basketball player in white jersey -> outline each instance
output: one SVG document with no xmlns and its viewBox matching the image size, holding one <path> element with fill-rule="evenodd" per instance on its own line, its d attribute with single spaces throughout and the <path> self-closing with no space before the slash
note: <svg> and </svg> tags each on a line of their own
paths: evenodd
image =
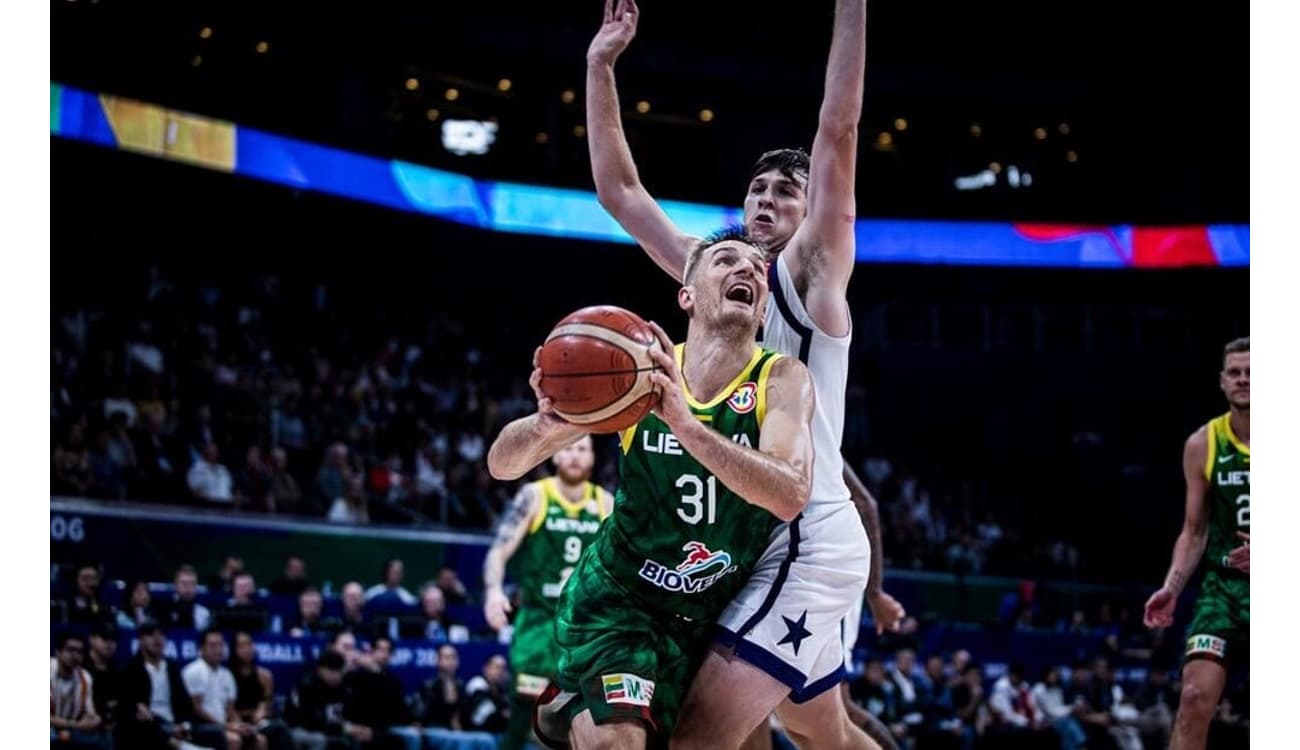
<svg viewBox="0 0 1300 750">
<path fill-rule="evenodd" d="M 838 687 L 845 673 L 844 626 L 856 632 L 859 622 L 844 623 L 870 582 L 868 601 L 878 622 L 894 627 L 903 609 L 879 588 L 879 554 L 873 554 L 844 478 L 841 444 L 851 325 L 845 291 L 855 262 L 855 181 L 857 132 L 862 102 L 865 64 L 865 0 L 837 0 L 825 91 L 811 156 L 787 149 L 762 155 L 754 168 L 744 206 L 745 228 L 777 252 L 769 271 L 770 298 L 763 328 L 763 345 L 804 361 L 813 376 L 817 405 L 812 429 L 818 457 L 814 467 L 812 500 L 800 517 L 779 527 L 748 585 L 721 616 L 717 647 L 709 655 L 691 687 L 673 738 L 673 747 L 737 748 L 775 709 L 790 736 L 803 748 L 870 748 L 876 744 L 849 720 Z M 599 201 L 665 271 L 680 281 L 688 250 L 699 241 L 676 227 L 641 184 L 621 127 L 613 64 L 635 34 L 638 11 L 634 0 L 607 0 L 603 25 L 587 51 L 587 132 Z"/>
</svg>

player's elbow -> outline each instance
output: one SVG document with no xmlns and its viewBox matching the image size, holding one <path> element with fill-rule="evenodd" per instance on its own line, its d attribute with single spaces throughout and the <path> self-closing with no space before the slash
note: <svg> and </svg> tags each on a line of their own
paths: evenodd
<svg viewBox="0 0 1300 750">
<path fill-rule="evenodd" d="M 633 191 L 633 187 L 616 178 L 596 179 L 596 191 L 598 203 L 603 209 L 617 220 L 621 220 L 622 216 L 628 209 Z"/>
<path fill-rule="evenodd" d="M 490 475 L 496 481 L 512 481 L 520 477 L 525 472 L 517 470 L 502 454 L 495 443 L 488 453 L 486 464 Z"/>
<path fill-rule="evenodd" d="M 779 512 L 774 513 L 782 522 L 791 522 L 802 513 L 810 501 L 811 497 L 811 480 L 806 477 L 799 477 L 796 481 L 793 489 L 787 496 L 787 502 L 781 504 Z"/>
<path fill-rule="evenodd" d="M 824 107 L 819 115 L 818 130 L 818 135 L 837 142 L 854 140 L 858 137 L 860 105 L 856 108 L 850 107 Z"/>
</svg>

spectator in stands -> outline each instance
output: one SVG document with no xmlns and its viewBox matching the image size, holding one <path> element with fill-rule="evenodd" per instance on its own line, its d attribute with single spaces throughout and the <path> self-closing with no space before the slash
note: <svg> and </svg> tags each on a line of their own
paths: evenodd
<svg viewBox="0 0 1300 750">
<path fill-rule="evenodd" d="M 342 494 L 333 500 L 327 515 L 327 520 L 332 522 L 354 524 L 368 524 L 370 520 L 365 490 L 361 476 L 349 476 Z"/>
<path fill-rule="evenodd" d="M 988 703 L 994 722 L 993 730 L 1003 743 L 1027 744 L 1026 736 L 1042 732 L 1045 728 L 1045 722 L 1031 698 L 1030 687 L 1023 678 L 1024 667 L 1017 663 L 1012 663 L 1007 673 L 995 682 Z"/>
<path fill-rule="evenodd" d="M 338 498 L 343 497 L 348 481 L 355 473 L 354 469 L 351 463 L 347 445 L 341 442 L 336 442 L 330 445 L 322 461 L 321 468 L 317 476 L 317 491 L 322 501 L 326 503 L 332 503 Z"/>
<path fill-rule="evenodd" d="M 430 583 L 423 586 L 420 593 L 420 610 L 423 621 L 422 630 L 422 637 L 440 643 L 448 641 L 448 623 L 445 608 L 445 599 L 442 590 L 435 584 Z"/>
<path fill-rule="evenodd" d="M 326 625 L 327 629 L 335 630 L 345 628 L 364 635 L 369 635 L 371 627 L 365 612 L 365 597 L 361 584 L 355 581 L 345 583 L 341 591 L 342 617 L 338 620 L 333 620 Z"/>
<path fill-rule="evenodd" d="M 915 666 L 915 652 L 905 648 L 895 653 L 895 664 L 887 671 L 887 678 L 894 687 L 895 711 L 899 721 L 907 727 L 909 734 L 914 734 L 923 722 L 923 707 L 919 689 L 913 674 Z"/>
<path fill-rule="evenodd" d="M 294 476 L 288 471 L 288 455 L 285 449 L 277 446 L 271 452 L 271 502 L 268 510 L 273 513 L 310 516 L 318 515 L 315 506 L 305 499 L 302 490 Z"/>
<path fill-rule="evenodd" d="M 447 603 L 459 605 L 464 604 L 468 601 L 468 593 L 464 584 L 459 578 L 457 571 L 450 567 L 442 567 L 439 572 L 437 578 L 437 586 L 442 592 Z"/>
<path fill-rule="evenodd" d="M 964 675 L 967 667 L 971 662 L 971 656 L 969 651 L 965 649 L 958 649 L 952 653 L 951 661 L 947 673 L 950 687 L 955 687 L 959 684 L 963 683 L 965 679 Z"/>
<path fill-rule="evenodd" d="M 127 486 L 132 486 L 138 474 L 138 464 L 135 449 L 129 434 L 126 416 L 120 412 L 115 412 L 109 419 L 109 428 L 106 440 L 106 456 L 113 465 Z"/>
<path fill-rule="evenodd" d="M 228 508 L 234 506 L 233 480 L 228 469 L 219 462 L 219 450 L 215 442 L 209 442 L 204 446 L 201 459 L 194 462 L 187 474 L 187 484 L 194 498 L 209 507 Z"/>
<path fill-rule="evenodd" d="M 385 561 L 381 572 L 382 582 L 365 591 L 365 602 L 369 604 L 395 600 L 403 605 L 412 606 L 417 605 L 417 599 L 401 585 L 404 577 L 404 564 L 402 560 L 393 558 Z"/>
<path fill-rule="evenodd" d="M 850 686 L 851 698 L 887 726 L 892 736 L 902 745 L 902 741 L 906 734 L 906 728 L 898 719 L 895 702 L 895 688 L 888 679 L 882 663 L 877 659 L 871 659 L 866 662 L 862 676 Z"/>
<path fill-rule="evenodd" d="M 1139 689 L 1134 702 L 1140 713 L 1138 724 L 1140 734 L 1147 746 L 1163 748 L 1169 744 L 1174 716 L 1180 700 L 1179 692 L 1173 689 L 1170 683 L 1168 671 L 1161 666 L 1153 665 L 1148 672 L 1147 679 Z"/>
<path fill-rule="evenodd" d="M 210 445 L 214 445 L 218 440 L 217 430 L 214 425 L 211 408 L 207 403 L 199 405 L 194 414 L 194 420 L 187 430 L 190 454 L 201 453 Z"/>
<path fill-rule="evenodd" d="M 482 668 L 482 673 L 472 678 L 465 686 L 465 699 L 462 708 L 462 727 L 497 734 L 505 731 L 509 721 L 509 685 L 507 677 L 507 665 L 505 657 L 500 655 L 493 655 L 487 659 Z"/>
<path fill-rule="evenodd" d="M 52 743 L 87 748 L 108 748 L 107 736 L 102 732 L 103 721 L 95 708 L 93 679 L 82 666 L 86 646 L 82 636 L 72 633 L 60 634 L 56 644 L 56 656 L 51 659 L 50 688 L 50 722 Z"/>
<path fill-rule="evenodd" d="M 254 640 L 249 633 L 241 631 L 235 634 L 234 647 L 228 661 L 235 685 L 234 711 L 239 720 L 255 729 L 264 739 L 266 746 L 273 748 L 286 748 L 292 741 L 287 725 L 272 716 L 271 702 L 274 695 L 274 680 L 271 671 L 257 664 Z M 244 738 L 245 745 L 250 743 Z"/>
<path fill-rule="evenodd" d="M 182 565 L 177 569 L 174 579 L 174 592 L 168 601 L 158 601 L 156 618 L 169 629 L 189 629 L 202 631 L 209 627 L 211 619 L 209 610 L 197 602 L 198 578 L 196 570 L 191 565 Z"/>
<path fill-rule="evenodd" d="M 1042 679 L 1032 689 L 1031 696 L 1038 711 L 1044 718 L 1045 723 L 1051 726 L 1059 736 L 1061 750 L 1078 750 L 1085 745 L 1087 738 L 1083 728 L 1075 717 L 1072 706 L 1065 701 L 1065 694 L 1059 670 L 1052 667 L 1045 670 Z"/>
<path fill-rule="evenodd" d="M 147 621 L 137 629 L 139 651 L 129 664 L 124 675 L 124 690 L 121 698 L 122 740 L 119 744 L 124 748 L 170 748 L 179 740 L 190 740 L 207 747 L 222 748 L 226 746 L 224 734 L 194 728 L 194 708 L 178 665 L 164 657 L 165 638 L 157 622 Z"/>
<path fill-rule="evenodd" d="M 966 737 L 983 736 L 987 721 L 984 709 L 984 693 L 981 668 L 976 664 L 968 661 L 960 673 L 960 682 L 953 687 L 953 702 L 958 717 L 963 723 Z"/>
<path fill-rule="evenodd" d="M 225 648 L 224 636 L 218 631 L 210 629 L 199 635 L 199 657 L 182 670 L 182 678 L 193 705 L 198 721 L 209 726 L 203 728 L 223 731 L 228 748 L 235 750 L 247 744 L 262 750 L 266 750 L 266 740 L 256 733 L 256 729 L 242 721 L 233 708 L 237 692 L 233 674 L 222 664 Z"/>
<path fill-rule="evenodd" d="M 1115 679 L 1113 671 L 1105 658 L 1096 658 L 1093 663 L 1090 691 L 1090 704 L 1100 710 L 1109 712 L 1110 721 L 1109 732 L 1121 750 L 1142 750 L 1142 744 L 1137 725 L 1140 714 L 1130 697 L 1125 694 L 1122 688 Z"/>
<path fill-rule="evenodd" d="M 259 632 L 267 628 L 269 616 L 267 609 L 256 601 L 257 592 L 255 580 L 250 573 L 240 572 L 233 578 L 232 594 L 224 607 L 216 612 L 215 619 L 218 626 L 226 630 L 246 629 L 252 632 Z"/>
<path fill-rule="evenodd" d="M 221 593 L 230 594 L 233 590 L 233 583 L 236 576 L 244 571 L 244 565 L 241 557 L 227 554 L 224 558 L 221 566 L 217 572 L 209 578 L 208 585 L 210 593 Z"/>
<path fill-rule="evenodd" d="M 375 740 L 365 746 L 374 748 L 400 746 L 388 733 L 388 728 L 408 723 L 401 682 L 389 669 L 393 646 L 393 640 L 381 634 L 375 638 L 370 651 L 365 659 L 357 659 L 355 668 L 346 672 L 344 681 L 346 695 L 344 716 L 348 721 L 370 729 Z"/>
<path fill-rule="evenodd" d="M 57 494 L 83 496 L 87 494 L 91 485 L 90 459 L 84 436 L 85 426 L 83 422 L 73 422 L 68 428 L 66 438 L 55 448 L 52 459 L 53 470 L 52 493 Z"/>
<path fill-rule="evenodd" d="M 347 725 L 344 719 L 345 692 L 343 687 L 345 663 L 343 655 L 331 649 L 326 649 L 321 654 L 314 668 L 305 674 L 288 698 L 285 717 L 295 744 L 298 749 L 322 750 L 351 747 L 351 736 L 363 741 L 371 739 L 365 732 L 345 732 Z"/>
<path fill-rule="evenodd" d="M 465 683 L 456 676 L 459 668 L 459 655 L 457 649 L 448 643 L 438 648 L 437 671 L 433 678 L 425 682 L 421 690 L 423 714 L 420 718 L 422 725 L 461 730 L 461 708 L 465 698 Z"/>
<path fill-rule="evenodd" d="M 1074 715 L 1083 728 L 1088 739 L 1087 745 L 1104 747 L 1114 744 L 1110 737 L 1109 728 L 1112 720 L 1109 711 L 1110 698 L 1107 691 L 1103 697 L 1105 701 L 1104 705 L 1097 705 L 1098 696 L 1094 694 L 1094 684 L 1091 666 L 1085 661 L 1078 661 L 1073 667 L 1065 693 L 1067 703 L 1071 704 Z"/>
<path fill-rule="evenodd" d="M 923 674 L 917 681 L 924 721 L 919 733 L 918 744 L 926 746 L 960 748 L 963 731 L 962 723 L 956 714 L 953 699 L 953 692 L 945 676 L 945 664 L 941 654 L 932 654 L 926 660 Z"/>
<path fill-rule="evenodd" d="M 168 497 L 175 485 L 179 484 L 176 473 L 177 464 L 174 457 L 175 453 L 170 436 L 165 431 L 165 417 L 151 411 L 142 415 L 144 425 L 143 430 L 137 433 L 135 449 L 139 474 L 139 487 L 143 499 L 156 501 L 174 499 Z"/>
<path fill-rule="evenodd" d="M 113 610 L 99 601 L 101 574 L 99 566 L 85 562 L 77 568 L 76 583 L 76 590 L 66 606 L 68 624 L 91 628 L 102 622 L 115 619 Z"/>
<path fill-rule="evenodd" d="M 118 706 L 122 690 L 122 671 L 114 661 L 117 648 L 117 628 L 112 622 L 104 622 L 90 631 L 88 658 L 85 662 L 86 671 L 91 675 L 96 713 L 103 719 L 107 726 L 115 723 L 118 712 Z"/>
<path fill-rule="evenodd" d="M 140 580 L 134 580 L 127 585 L 123 591 L 122 604 L 121 608 L 117 611 L 116 620 L 118 626 L 123 629 L 132 630 L 136 629 L 140 623 L 147 619 L 151 619 L 151 596 L 147 582 Z"/>
<path fill-rule="evenodd" d="M 296 596 L 300 594 L 310 586 L 306 571 L 306 563 L 303 557 L 296 554 L 291 554 L 286 559 L 282 576 L 272 582 L 269 588 L 270 592 L 277 595 Z"/>
<path fill-rule="evenodd" d="M 294 637 L 301 637 L 321 634 L 325 632 L 325 624 L 323 618 L 323 598 L 318 590 L 312 587 L 308 587 L 298 597 L 298 612 L 295 618 L 289 622 L 288 632 Z"/>
<path fill-rule="evenodd" d="M 255 444 L 250 446 L 246 452 L 244 466 L 240 468 L 235 477 L 235 489 L 239 505 L 257 510 L 267 511 L 275 508 L 271 490 L 272 474 L 270 466 L 264 460 L 261 447 Z"/>
</svg>

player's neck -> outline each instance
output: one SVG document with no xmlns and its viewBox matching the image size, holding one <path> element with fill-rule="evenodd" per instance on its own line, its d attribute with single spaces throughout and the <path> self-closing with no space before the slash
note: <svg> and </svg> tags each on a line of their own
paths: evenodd
<svg viewBox="0 0 1300 750">
<path fill-rule="evenodd" d="M 711 401 L 726 386 L 731 382 L 752 357 L 754 347 L 753 336 L 726 337 L 718 335 L 717 331 L 705 332 L 698 326 L 691 326 L 688 331 L 682 365 L 682 375 L 689 393 L 698 401 Z"/>
<path fill-rule="evenodd" d="M 585 480 L 580 480 L 576 483 L 570 484 L 558 474 L 555 477 L 555 484 L 562 496 L 570 502 L 576 502 L 582 499 L 585 494 Z"/>
<path fill-rule="evenodd" d="M 1235 407 L 1230 408 L 1230 416 L 1229 421 L 1233 434 L 1240 440 L 1248 446 L 1250 442 L 1250 413 L 1249 406 L 1243 409 Z"/>
</svg>

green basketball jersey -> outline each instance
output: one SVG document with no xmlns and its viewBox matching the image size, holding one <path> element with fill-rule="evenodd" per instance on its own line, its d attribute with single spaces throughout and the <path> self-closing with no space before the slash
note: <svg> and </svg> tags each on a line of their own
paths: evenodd
<svg viewBox="0 0 1300 750">
<path fill-rule="evenodd" d="M 534 483 L 541 499 L 526 536 L 510 562 L 516 573 L 523 607 L 537 607 L 553 613 L 566 580 L 586 547 L 595 537 L 606 516 L 606 508 L 600 487 L 586 481 L 582 498 L 576 503 L 569 502 L 561 493 L 555 478 L 551 477 Z"/>
<path fill-rule="evenodd" d="M 652 414 L 621 434 L 622 460 L 614 514 L 592 549 L 602 567 L 632 595 L 637 606 L 658 614 L 678 615 L 691 620 L 713 620 L 741 588 L 764 550 L 778 520 L 766 510 L 747 502 L 722 483 L 683 449 L 666 424 Z M 765 411 L 768 374 L 780 354 L 756 347 L 750 360 L 727 387 L 708 403 L 699 402 L 686 392 L 687 401 L 698 419 L 735 442 L 757 449 Z M 679 367 L 682 361 L 683 344 L 675 350 Z"/>
<path fill-rule="evenodd" d="M 1208 422 L 1208 449 L 1204 475 L 1210 483 L 1209 499 L 1210 511 L 1207 546 L 1204 558 L 1209 569 L 1242 577 L 1246 575 L 1229 567 L 1226 559 L 1229 552 L 1243 543 L 1236 532 L 1249 533 L 1250 515 L 1250 448 L 1239 440 L 1232 431 L 1227 413 Z"/>
</svg>

